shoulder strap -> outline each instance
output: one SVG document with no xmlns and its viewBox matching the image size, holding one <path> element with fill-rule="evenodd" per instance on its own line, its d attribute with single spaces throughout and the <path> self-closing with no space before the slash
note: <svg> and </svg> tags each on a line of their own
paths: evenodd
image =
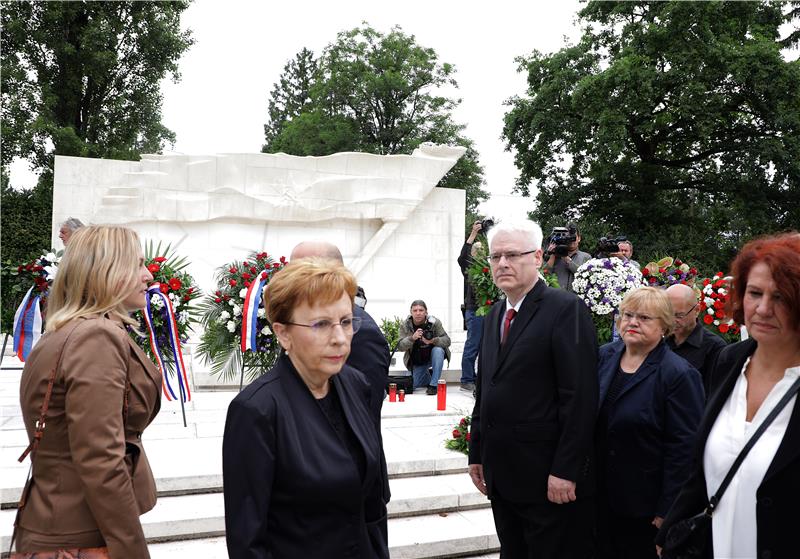
<svg viewBox="0 0 800 559">
<path fill-rule="evenodd" d="M 708 516 L 712 514 L 730 483 L 749 452 L 760 437 L 786 405 L 795 395 L 800 389 L 800 378 L 798 378 L 790 387 L 766 418 L 762 422 L 744 446 L 737 457 L 726 475 L 717 491 L 710 499 L 705 511 Z"/>
</svg>

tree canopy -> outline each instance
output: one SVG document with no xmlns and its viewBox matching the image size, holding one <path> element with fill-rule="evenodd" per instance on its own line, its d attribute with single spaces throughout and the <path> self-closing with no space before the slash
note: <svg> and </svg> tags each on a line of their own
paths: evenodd
<svg viewBox="0 0 800 559">
<path fill-rule="evenodd" d="M 460 101 L 439 93 L 442 88 L 457 88 L 454 65 L 440 62 L 435 50 L 418 45 L 413 35 L 407 35 L 397 26 L 385 35 L 365 25 L 339 34 L 317 59 L 309 49 L 304 49 L 288 62 L 280 79 L 272 88 L 269 105 L 269 120 L 265 126 L 264 152 L 283 152 L 296 155 L 326 155 L 341 151 L 361 151 L 383 155 L 410 153 L 423 142 L 448 143 L 467 147 L 467 153 L 442 180 L 438 186 L 466 189 L 467 208 L 472 211 L 488 194 L 482 190 L 483 172 L 471 140 L 463 135 L 464 126 L 454 122 L 452 111 Z"/>
<path fill-rule="evenodd" d="M 519 168 L 518 191 L 530 196 L 532 184 L 538 189 L 535 217 L 548 226 L 576 218 L 596 233 L 623 232 L 632 237 L 638 248 L 647 253 L 676 254 L 706 262 L 708 266 L 724 270 L 732 253 L 747 238 L 800 225 L 800 62 L 786 60 L 781 49 L 796 40 L 796 36 L 780 37 L 779 26 L 799 16 L 781 3 L 755 2 L 591 2 L 578 13 L 584 30 L 579 41 L 551 54 L 536 52 L 518 61 L 528 76 L 527 95 L 510 99 L 503 134 Z"/>
</svg>

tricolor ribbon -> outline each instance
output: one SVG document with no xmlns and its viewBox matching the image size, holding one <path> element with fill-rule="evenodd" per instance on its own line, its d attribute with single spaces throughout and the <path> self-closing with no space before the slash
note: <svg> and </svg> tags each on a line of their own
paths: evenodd
<svg viewBox="0 0 800 559">
<path fill-rule="evenodd" d="M 177 322 L 172 304 L 169 298 L 160 291 L 160 284 L 156 283 L 148 288 L 145 307 L 143 316 L 148 328 L 151 348 L 153 353 L 156 357 L 159 368 L 162 374 L 162 389 L 168 401 L 176 400 L 178 399 L 170 382 L 168 370 L 165 365 L 164 358 L 158 342 L 153 324 L 153 320 L 151 304 L 151 296 L 159 296 L 162 301 L 162 312 L 166 321 L 169 344 L 175 366 L 180 394 L 183 402 L 190 401 L 191 397 L 186 370 L 183 360 L 179 335 L 177 327 Z"/>
<path fill-rule="evenodd" d="M 258 310 L 262 297 L 263 287 L 267 282 L 269 273 L 269 269 L 265 269 L 249 285 L 246 294 L 242 314 L 241 351 L 257 351 L 257 336 L 259 331 L 257 322 L 258 316 Z"/>
<path fill-rule="evenodd" d="M 24 362 L 41 336 L 42 326 L 43 322 L 40 307 L 40 296 L 34 293 L 35 286 L 32 286 L 28 291 L 22 301 L 15 314 L 13 332 L 13 350 L 20 360 Z"/>
</svg>

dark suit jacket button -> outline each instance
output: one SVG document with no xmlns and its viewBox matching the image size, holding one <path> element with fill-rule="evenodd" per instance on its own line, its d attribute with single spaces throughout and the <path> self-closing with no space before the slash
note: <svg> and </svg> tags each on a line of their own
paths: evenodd
<svg viewBox="0 0 800 559">
<path fill-rule="evenodd" d="M 771 507 L 773 503 L 772 499 L 768 497 L 764 497 L 764 498 L 758 500 L 758 504 L 759 504 L 763 507 L 767 508 Z"/>
</svg>

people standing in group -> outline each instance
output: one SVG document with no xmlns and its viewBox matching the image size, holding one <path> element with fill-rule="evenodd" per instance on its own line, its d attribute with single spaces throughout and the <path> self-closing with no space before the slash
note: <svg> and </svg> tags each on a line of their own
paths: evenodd
<svg viewBox="0 0 800 559">
<path fill-rule="evenodd" d="M 450 360 L 450 348 L 451 341 L 439 319 L 428 314 L 426 303 L 422 300 L 414 300 L 411 305 L 409 316 L 400 324 L 397 351 L 404 351 L 404 363 L 407 369 L 412 372 L 413 382 L 413 389 L 426 388 L 427 395 L 437 395 L 437 384 L 441 376 L 445 359 Z"/>
<path fill-rule="evenodd" d="M 474 289 L 470 280 L 468 271 L 482 245 L 480 241 L 476 240 L 483 227 L 481 221 L 474 221 L 470 234 L 462 247 L 460 254 L 457 260 L 464 279 L 464 324 L 467 335 L 462 355 L 461 389 L 472 393 L 475 389 L 475 365 L 481 342 L 481 337 L 483 325 L 483 317 L 476 315 L 477 307 Z"/>
<path fill-rule="evenodd" d="M 580 559 L 591 557 L 595 509 L 594 488 L 593 438 L 598 400 L 596 331 L 586 305 L 571 292 L 549 288 L 537 272 L 542 264 L 542 233 L 539 226 L 531 221 L 497 223 L 488 234 L 489 258 L 494 283 L 507 297 L 495 303 L 485 320 L 480 354 L 476 401 L 472 417 L 468 472 L 478 490 L 490 497 L 502 558 L 557 557 Z"/>
<path fill-rule="evenodd" d="M 663 545 L 670 529 L 677 522 L 703 512 L 710 496 L 715 494 L 742 448 L 800 376 L 800 235 L 794 232 L 753 240 L 745 245 L 732 263 L 730 275 L 734 278 L 729 291 L 728 314 L 738 323 L 746 325 L 750 339 L 726 346 L 719 352 L 711 376 L 711 394 L 699 429 L 689 478 L 667 516 L 657 537 L 657 544 Z M 703 557 L 716 559 L 761 558 L 783 559 L 797 557 L 797 504 L 800 498 L 800 405 L 794 394 L 748 453 L 716 507 L 711 518 L 711 536 Z"/>
<path fill-rule="evenodd" d="M 71 236 L 76 231 L 85 225 L 78 219 L 76 218 L 69 218 L 60 224 L 59 231 L 59 237 L 65 247 L 67 246 Z"/>
<path fill-rule="evenodd" d="M 231 559 L 262 557 L 286 558 L 319 557 L 388 558 L 385 503 L 381 495 L 381 447 L 369 405 L 370 387 L 362 373 L 346 365 L 354 335 L 363 321 L 354 315 L 355 277 L 342 265 L 329 259 L 300 258 L 276 273 L 265 290 L 266 312 L 273 331 L 284 351 L 271 370 L 243 390 L 229 405 L 223 440 L 223 473 L 227 548 Z"/>
<path fill-rule="evenodd" d="M 686 284 L 676 284 L 665 289 L 673 309 L 675 326 L 672 334 L 667 337 L 666 341 L 672 351 L 687 360 L 694 368 L 698 370 L 703 380 L 703 384 L 707 395 L 710 387 L 711 368 L 718 353 L 726 344 L 725 340 L 704 327 L 698 319 L 699 309 L 699 302 L 697 292 Z"/>
<path fill-rule="evenodd" d="M 139 517 L 154 507 L 156 500 L 156 486 L 141 440 L 142 431 L 153 421 L 160 407 L 161 381 L 159 371 L 129 336 L 125 326 L 136 326 L 129 313 L 144 307 L 148 283 L 153 279 L 146 267 L 137 233 L 124 227 L 99 225 L 80 228 L 72 236 L 50 291 L 46 331 L 27 359 L 20 382 L 20 400 L 24 423 L 31 441 L 32 473 L 17 520 L 17 551 L 25 553 L 64 550 L 76 557 L 79 549 L 98 548 L 113 559 L 142 558 L 150 557 Z"/>
<path fill-rule="evenodd" d="M 620 305 L 617 325 L 621 339 L 601 346 L 598 370 L 600 401 L 596 435 L 598 483 L 598 559 L 644 559 L 657 557 L 653 538 L 688 474 L 695 433 L 703 411 L 704 393 L 700 373 L 686 361 L 673 353 L 664 341 L 673 328 L 674 318 L 670 301 L 663 291 L 650 287 L 643 287 L 627 293 Z"/>
<path fill-rule="evenodd" d="M 576 224 L 570 222 L 566 228 L 570 232 L 574 231 L 575 240 L 570 243 L 567 248 L 564 255 L 557 254 L 556 245 L 551 243 L 547 248 L 548 257 L 544 265 L 544 270 L 548 273 L 555 273 L 560 287 L 565 290 L 572 292 L 572 285 L 576 271 L 583 264 L 592 258 L 590 254 L 579 250 L 581 240 L 581 236 Z"/>
</svg>

